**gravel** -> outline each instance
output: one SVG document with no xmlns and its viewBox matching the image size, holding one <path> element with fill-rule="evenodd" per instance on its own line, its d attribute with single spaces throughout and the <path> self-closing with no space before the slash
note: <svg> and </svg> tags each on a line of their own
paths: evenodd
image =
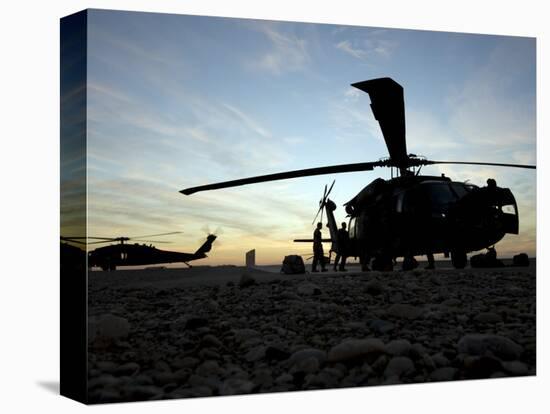
<svg viewBox="0 0 550 414">
<path fill-rule="evenodd" d="M 278 277 L 268 280 L 247 274 L 215 285 L 178 285 L 177 279 L 165 284 L 141 277 L 139 284 L 132 284 L 129 271 L 119 281 L 117 272 L 105 278 L 89 281 L 89 399 L 95 403 L 172 398 L 182 398 L 400 383 L 410 383 L 530 375 L 536 374 L 535 283 L 534 270 L 516 268 L 481 271 L 379 272 L 312 276 L 307 279 Z"/>
</svg>

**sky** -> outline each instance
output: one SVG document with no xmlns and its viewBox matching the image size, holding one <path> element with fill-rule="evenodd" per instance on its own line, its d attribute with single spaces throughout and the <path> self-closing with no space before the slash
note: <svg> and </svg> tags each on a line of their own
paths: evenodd
<svg viewBox="0 0 550 414">
<path fill-rule="evenodd" d="M 178 190 L 197 185 L 295 169 L 377 160 L 388 155 L 378 123 L 372 114 L 368 95 L 349 86 L 355 82 L 389 75 L 404 87 L 408 151 L 431 159 L 536 164 L 536 127 L 535 40 L 530 38 L 192 16 L 91 10 L 88 21 L 87 143 L 88 147 L 88 235 L 111 237 L 182 231 L 179 235 L 162 239 L 173 243 L 157 247 L 186 252 L 195 252 L 209 231 L 219 234 L 209 258 L 200 261 L 201 265 L 243 264 L 245 252 L 255 248 L 257 264 L 280 263 L 287 254 L 310 255 L 311 246 L 291 242 L 296 237 L 311 237 L 312 222 L 325 185 L 337 179 L 330 198 L 337 203 L 336 221 L 346 218 L 342 205 L 376 177 L 389 178 L 389 170 L 310 177 L 226 189 L 183 196 Z M 536 198 L 536 171 L 493 167 L 446 165 L 423 167 L 423 174 L 445 174 L 454 180 L 483 185 L 489 176 L 515 193 L 520 215 L 520 235 L 507 235 L 496 247 L 502 257 L 523 251 L 535 256 Z"/>
</svg>

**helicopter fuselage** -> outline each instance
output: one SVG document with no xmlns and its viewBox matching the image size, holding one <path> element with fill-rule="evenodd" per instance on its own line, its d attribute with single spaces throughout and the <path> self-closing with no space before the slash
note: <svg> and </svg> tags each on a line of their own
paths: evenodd
<svg viewBox="0 0 550 414">
<path fill-rule="evenodd" d="M 212 244 L 217 237 L 214 235 L 209 235 L 203 244 L 195 253 L 189 253 L 170 251 L 158 249 L 154 245 L 138 244 L 139 243 L 131 244 L 123 243 L 110 245 L 93 250 L 88 253 L 88 267 L 99 267 L 105 270 L 116 270 L 116 266 L 138 266 L 169 263 L 184 263 L 190 266 L 187 262 L 191 261 L 206 258 L 208 252 L 212 249 Z"/>
<path fill-rule="evenodd" d="M 466 253 L 492 246 L 504 237 L 506 233 L 518 234 L 518 213 L 516 201 L 509 189 L 494 187 L 479 187 L 471 184 L 453 181 L 446 177 L 430 176 L 420 176 L 412 174 L 387 180 L 377 179 L 367 186 L 351 200 L 344 205 L 348 214 L 349 243 L 346 247 L 347 256 L 359 257 L 362 262 L 367 262 L 373 257 L 382 257 L 388 260 L 392 258 L 441 253 L 450 254 L 456 267 L 463 267 L 466 259 Z M 333 213 L 337 206 L 330 200 L 327 200 L 326 207 L 333 246 L 332 250 L 338 251 Z"/>
<path fill-rule="evenodd" d="M 88 267 L 100 267 L 104 270 L 113 270 L 118 266 L 135 266 L 168 263 L 185 262 L 206 257 L 206 254 L 198 255 L 157 249 L 156 247 L 142 244 L 117 244 L 98 248 L 88 253 Z"/>
</svg>

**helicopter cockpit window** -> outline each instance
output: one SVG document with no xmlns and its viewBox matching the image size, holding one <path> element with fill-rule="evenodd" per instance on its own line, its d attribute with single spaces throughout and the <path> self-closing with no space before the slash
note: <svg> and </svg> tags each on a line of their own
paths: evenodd
<svg viewBox="0 0 550 414">
<path fill-rule="evenodd" d="M 517 215 L 517 213 L 515 205 L 511 204 L 507 204 L 509 205 L 503 205 L 502 208 L 502 212 L 506 214 Z"/>
<path fill-rule="evenodd" d="M 472 190 L 472 188 L 468 189 L 463 184 L 459 183 L 452 183 L 452 188 L 456 195 L 460 198 L 464 197 L 468 192 Z"/>
<path fill-rule="evenodd" d="M 456 197 L 447 183 L 431 183 L 423 185 L 423 190 L 429 198 L 432 209 L 432 211 L 437 212 L 445 212 L 447 209 L 449 204 L 454 202 L 456 199 Z"/>
</svg>

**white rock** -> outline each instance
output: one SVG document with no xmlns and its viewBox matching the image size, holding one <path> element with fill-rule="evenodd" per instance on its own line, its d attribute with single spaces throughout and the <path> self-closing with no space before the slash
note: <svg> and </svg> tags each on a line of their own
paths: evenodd
<svg viewBox="0 0 550 414">
<path fill-rule="evenodd" d="M 391 359 L 387 365 L 383 375 L 387 378 L 391 378 L 395 377 L 399 378 L 403 375 L 407 374 L 415 370 L 414 364 L 411 359 L 407 357 L 398 356 Z"/>
<path fill-rule="evenodd" d="M 391 355 L 398 356 L 406 355 L 410 352 L 411 348 L 411 344 L 408 340 L 402 339 L 396 339 L 398 340 L 393 340 L 389 342 L 389 343 L 385 345 L 385 352 Z"/>
<path fill-rule="evenodd" d="M 128 336 L 130 329 L 130 325 L 127 319 L 110 314 L 105 314 L 95 318 L 90 318 L 88 326 L 89 328 L 89 339 L 92 341 L 96 339 L 100 339 L 115 340 L 124 338 Z"/>
<path fill-rule="evenodd" d="M 242 342 L 249 339 L 259 337 L 260 333 L 257 331 L 253 329 L 249 329 L 245 328 L 246 329 L 237 329 L 233 331 L 235 339 L 238 342 Z"/>
<path fill-rule="evenodd" d="M 256 347 L 252 349 L 245 355 L 245 359 L 249 362 L 255 362 L 260 360 L 264 358 L 266 353 L 266 346 L 261 345 Z"/>
<path fill-rule="evenodd" d="M 521 376 L 521 375 L 525 375 L 528 373 L 528 369 L 527 365 L 519 361 L 506 361 L 502 363 L 502 366 L 509 374 Z"/>
<path fill-rule="evenodd" d="M 416 319 L 422 315 L 423 309 L 412 305 L 406 304 L 393 304 L 387 311 L 388 314 L 398 318 L 412 320 Z"/>
<path fill-rule="evenodd" d="M 248 394 L 253 390 L 254 386 L 252 382 L 246 380 L 236 379 L 227 379 L 223 384 L 220 390 L 220 395 L 227 395 Z"/>
<path fill-rule="evenodd" d="M 204 376 L 205 377 L 211 375 L 220 375 L 224 372 L 223 371 L 218 364 L 218 362 L 216 361 L 211 360 L 207 360 L 197 367 L 195 372 L 200 376 Z"/>
<path fill-rule="evenodd" d="M 299 372 L 303 372 L 307 374 L 313 374 L 319 371 L 320 367 L 319 360 L 313 356 L 301 360 L 295 364 L 291 370 L 291 373 Z"/>
<path fill-rule="evenodd" d="M 278 384 L 284 384 L 293 382 L 293 376 L 287 373 L 284 373 L 275 379 L 275 383 Z"/>
<path fill-rule="evenodd" d="M 475 316 L 474 319 L 476 322 L 483 323 L 492 324 L 497 323 L 502 321 L 502 319 L 499 315 L 492 312 L 484 312 Z"/>
<path fill-rule="evenodd" d="M 327 358 L 327 353 L 321 350 L 313 348 L 306 348 L 293 353 L 288 360 L 288 365 L 293 365 L 297 363 L 310 357 L 316 358 L 321 365 Z"/>
<path fill-rule="evenodd" d="M 435 370 L 431 373 L 430 377 L 432 381 L 448 381 L 453 380 L 457 372 L 457 369 L 452 367 L 443 367 Z"/>
<path fill-rule="evenodd" d="M 459 352 L 472 355 L 484 355 L 487 351 L 491 351 L 497 357 L 507 360 L 513 360 L 518 359 L 523 352 L 523 347 L 519 345 L 510 339 L 499 335 L 487 334 L 468 334 L 461 338 L 458 344 L 458 348 Z"/>
<path fill-rule="evenodd" d="M 369 338 L 367 339 L 349 339 L 344 341 L 338 345 L 334 346 L 328 353 L 328 360 L 331 362 L 335 362 L 344 361 L 361 357 L 371 353 L 384 353 L 384 344 L 380 339 L 374 338 Z"/>
<path fill-rule="evenodd" d="M 297 293 L 300 295 L 306 296 L 317 295 L 321 293 L 321 291 L 320 287 L 315 284 L 308 282 L 304 282 L 297 286 Z"/>
</svg>

